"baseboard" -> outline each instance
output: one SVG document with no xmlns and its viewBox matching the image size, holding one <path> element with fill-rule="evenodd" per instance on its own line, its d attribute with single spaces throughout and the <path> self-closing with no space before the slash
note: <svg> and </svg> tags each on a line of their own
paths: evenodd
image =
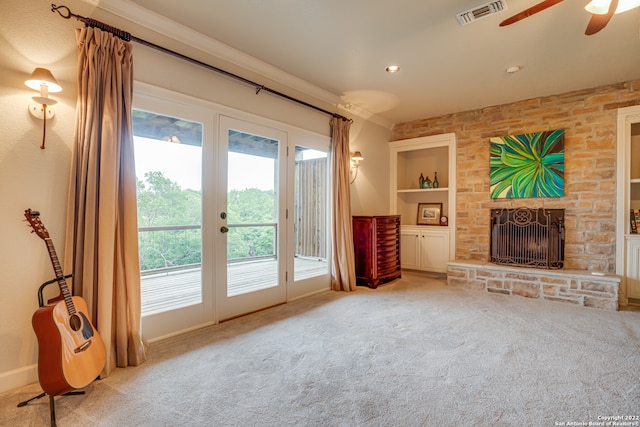
<svg viewBox="0 0 640 427">
<path fill-rule="evenodd" d="M 446 272 L 439 272 L 422 270 L 418 270 L 402 268 L 402 272 L 403 274 L 407 274 L 415 276 L 421 276 L 430 278 L 441 279 L 445 279 L 446 281 L 447 276 Z"/>
<path fill-rule="evenodd" d="M 37 364 L 33 364 L 25 367 L 5 372 L 0 374 L 0 393 L 27 385 L 38 381 Z"/>
<path fill-rule="evenodd" d="M 144 340 L 147 344 L 152 344 L 161 341 L 183 334 L 199 329 L 211 326 L 217 323 L 212 321 L 213 322 L 206 322 L 202 324 L 187 328 L 177 331 L 164 335 L 153 338 L 152 339 Z"/>
<path fill-rule="evenodd" d="M 330 287 L 319 289 L 297 296 L 293 297 L 287 300 L 287 302 L 290 302 L 315 295 L 322 293 L 325 293 L 331 291 L 331 290 L 332 289 Z"/>
</svg>

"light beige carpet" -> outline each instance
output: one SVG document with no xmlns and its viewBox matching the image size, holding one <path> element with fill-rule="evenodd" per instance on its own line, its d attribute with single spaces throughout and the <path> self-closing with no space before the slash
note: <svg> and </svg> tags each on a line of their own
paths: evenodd
<svg viewBox="0 0 640 427">
<path fill-rule="evenodd" d="M 58 426 L 547 426 L 571 422 L 598 422 L 602 416 L 640 416 L 640 312 L 614 312 L 448 287 L 440 280 L 405 273 L 402 279 L 374 290 L 360 288 L 354 294 L 327 292 L 151 345 L 150 360 L 141 367 L 122 369 L 88 387 L 86 396 L 56 397 Z M 0 395 L 0 426 L 48 426 L 49 420 L 47 398 L 18 409 L 16 404 L 40 392 L 37 383 Z"/>
</svg>

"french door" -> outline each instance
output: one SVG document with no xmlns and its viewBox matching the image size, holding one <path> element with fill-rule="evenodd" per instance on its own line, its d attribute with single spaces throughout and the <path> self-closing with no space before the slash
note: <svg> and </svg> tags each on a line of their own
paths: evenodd
<svg viewBox="0 0 640 427">
<path fill-rule="evenodd" d="M 218 210 L 218 251 L 220 255 L 216 264 L 216 308 L 218 320 L 223 320 L 285 302 L 287 297 L 286 253 L 286 164 L 287 134 L 280 130 L 226 116 L 219 116 L 219 126 L 218 169 L 219 173 Z"/>
<path fill-rule="evenodd" d="M 184 96 L 152 91 L 134 95 L 133 127 L 138 185 L 138 212 L 143 334 L 150 341 L 283 303 L 292 299 L 330 288 L 328 198 L 329 178 L 329 139 L 324 136 L 264 120 L 221 114 L 208 105 Z"/>
<path fill-rule="evenodd" d="M 218 320 L 223 320 L 282 303 L 311 293 L 328 289 L 330 285 L 329 180 L 329 139 L 296 130 L 288 132 L 259 124 L 226 116 L 220 116 L 218 168 L 219 174 L 218 224 L 219 244 L 217 252 L 226 255 L 217 257 L 216 270 L 216 308 Z"/>
</svg>

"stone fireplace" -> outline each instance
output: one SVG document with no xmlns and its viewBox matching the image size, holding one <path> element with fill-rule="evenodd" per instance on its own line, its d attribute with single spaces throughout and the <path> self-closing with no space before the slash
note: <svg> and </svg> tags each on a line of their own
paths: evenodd
<svg viewBox="0 0 640 427">
<path fill-rule="evenodd" d="M 611 310 L 618 310 L 618 292 L 620 280 L 617 276 L 578 270 L 564 270 L 565 216 L 565 209 L 521 208 L 512 209 L 491 209 L 490 230 L 490 254 L 488 262 L 476 261 L 457 261 L 448 263 L 447 280 L 449 285 L 466 287 L 503 295 L 514 295 Z"/>
<path fill-rule="evenodd" d="M 564 218 L 564 209 L 541 209 L 518 208 L 514 209 L 491 209 L 490 261 L 496 264 L 551 269 L 561 269 L 564 265 L 564 237 L 565 233 Z"/>
</svg>

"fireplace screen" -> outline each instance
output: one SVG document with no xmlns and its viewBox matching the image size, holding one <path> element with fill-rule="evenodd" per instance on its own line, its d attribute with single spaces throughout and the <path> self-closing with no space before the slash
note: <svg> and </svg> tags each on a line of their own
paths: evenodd
<svg viewBox="0 0 640 427">
<path fill-rule="evenodd" d="M 536 209 L 519 208 L 515 209 L 491 209 L 491 246 L 490 261 L 497 264 L 554 269 L 561 269 L 564 265 L 564 209 Z"/>
</svg>

